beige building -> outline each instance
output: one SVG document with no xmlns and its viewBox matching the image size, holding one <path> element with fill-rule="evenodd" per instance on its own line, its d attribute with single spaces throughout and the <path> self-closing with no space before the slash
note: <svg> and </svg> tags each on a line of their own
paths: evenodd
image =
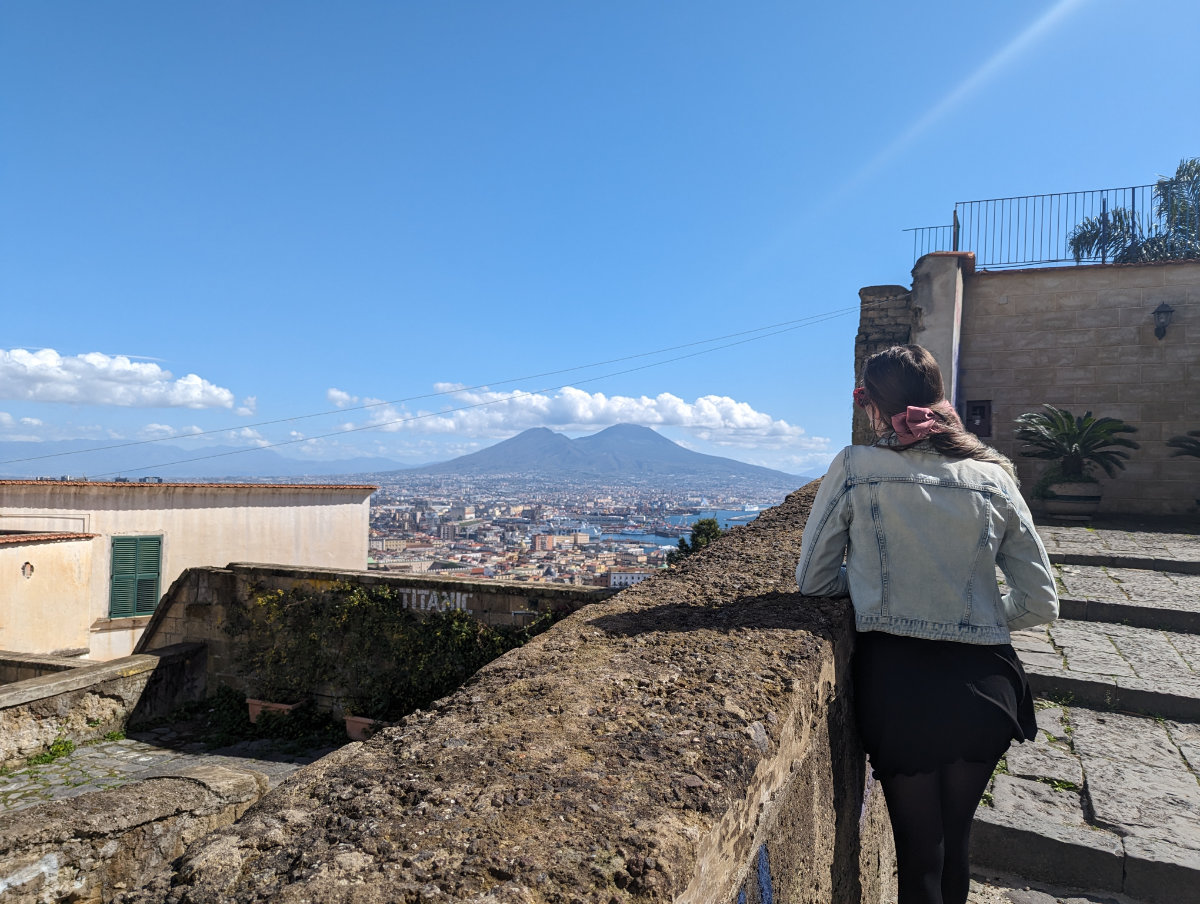
<svg viewBox="0 0 1200 904">
<path fill-rule="evenodd" d="M 636 568 L 612 568 L 608 573 L 607 586 L 611 588 L 625 588 L 641 582 L 654 576 L 654 571 Z"/>
<path fill-rule="evenodd" d="M 82 656 L 99 661 L 129 655 L 160 598 L 186 568 L 219 565 L 235 561 L 354 570 L 366 569 L 370 496 L 375 486 L 17 481 L 0 481 L 0 649 L 22 652 Z"/>
<path fill-rule="evenodd" d="M 1152 514 L 1183 514 L 1200 508 L 1200 461 L 1171 455 L 1165 440 L 1200 428 L 1200 261 L 1082 265 L 978 271 L 971 252 L 934 252 L 916 261 L 912 287 L 880 286 L 861 289 L 860 327 L 856 343 L 856 377 L 867 354 L 896 343 L 915 342 L 930 348 L 942 367 L 949 395 L 969 428 L 1015 461 L 1027 491 L 1047 464 L 1020 456 L 1013 423 L 1016 417 L 1049 403 L 1074 413 L 1119 418 L 1139 429 L 1133 437 L 1141 446 L 1114 480 L 1098 474 L 1104 489 L 1101 511 Z M 854 442 L 873 440 L 863 416 L 855 411 Z M 1156 331 L 1155 312 L 1170 309 L 1170 324 Z"/>
</svg>

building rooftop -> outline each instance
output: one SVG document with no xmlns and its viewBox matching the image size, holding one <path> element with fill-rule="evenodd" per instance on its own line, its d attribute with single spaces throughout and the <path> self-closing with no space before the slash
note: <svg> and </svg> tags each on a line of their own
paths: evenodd
<svg viewBox="0 0 1200 904">
<path fill-rule="evenodd" d="M 93 533 L 63 532 L 6 532 L 0 534 L 0 545 L 16 545 L 21 543 L 38 542 L 48 542 L 90 539 L 100 536 Z"/>
<path fill-rule="evenodd" d="M 116 487 L 140 490 L 159 488 L 249 489 L 284 490 L 306 489 L 313 490 L 368 490 L 373 492 L 380 488 L 376 485 L 364 484 L 268 483 L 227 483 L 175 482 L 95 481 L 79 479 L 60 480 L 56 479 L 0 479 L 0 486 L 60 486 L 83 487 Z"/>
</svg>

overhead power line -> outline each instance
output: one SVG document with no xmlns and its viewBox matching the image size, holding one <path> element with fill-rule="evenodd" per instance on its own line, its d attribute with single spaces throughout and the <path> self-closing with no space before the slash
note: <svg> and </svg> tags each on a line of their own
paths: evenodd
<svg viewBox="0 0 1200 904">
<path fill-rule="evenodd" d="M 318 434 L 181 459 L 147 466 L 100 473 L 92 476 L 101 477 L 118 475 L 131 471 L 147 471 L 290 445 L 453 414 L 458 412 L 504 403 L 522 397 L 561 390 L 573 385 L 590 383 L 653 368 L 772 337 L 847 314 L 881 301 L 823 312 L 805 317 L 668 347 L 531 375 L 418 395 L 387 401 L 382 401 L 186 434 L 167 436 L 0 461 L 0 464 L 12 464 L 133 447 L 167 441 L 194 438 L 333 415 L 343 415 L 353 412 L 490 388 L 644 358 L 730 339 L 735 341 L 634 367 L 534 390 L 518 390 L 509 395 L 461 406 Z"/>
</svg>

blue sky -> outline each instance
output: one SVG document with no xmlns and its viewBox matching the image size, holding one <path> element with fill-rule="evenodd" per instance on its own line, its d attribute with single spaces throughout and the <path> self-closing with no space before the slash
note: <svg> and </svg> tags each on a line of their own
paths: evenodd
<svg viewBox="0 0 1200 904">
<path fill-rule="evenodd" d="M 194 454 L 214 444 L 267 445 L 296 458 L 378 455 L 413 464 L 453 457 L 538 425 L 577 435 L 623 421 L 643 423 L 692 448 L 799 473 L 817 473 L 848 439 L 857 292 L 864 285 L 909 282 L 913 248 L 902 228 L 948 222 L 955 201 L 1148 183 L 1200 151 L 1200 118 L 1194 116 L 1200 5 L 1191 0 L 970 3 L 624 2 L 56 2 L 9 1 L 0 6 L 0 279 L 6 321 L 0 335 L 0 441 L 89 438 L 98 444 L 165 437 Z M 796 330 L 693 344 L 808 317 Z M 687 348 L 610 364 L 600 363 L 679 346 Z"/>
</svg>

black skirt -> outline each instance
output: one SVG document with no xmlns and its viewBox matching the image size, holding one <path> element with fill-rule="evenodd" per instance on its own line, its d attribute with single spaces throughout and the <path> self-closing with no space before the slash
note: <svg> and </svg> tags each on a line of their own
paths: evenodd
<svg viewBox="0 0 1200 904">
<path fill-rule="evenodd" d="M 928 772 L 955 761 L 992 762 L 1002 756 L 1012 742 L 1034 739 L 1037 729 L 1033 700 L 1023 668 L 1011 645 L 982 645 L 907 637 L 875 631 L 858 633 L 853 665 L 856 721 L 875 776 Z"/>
</svg>

